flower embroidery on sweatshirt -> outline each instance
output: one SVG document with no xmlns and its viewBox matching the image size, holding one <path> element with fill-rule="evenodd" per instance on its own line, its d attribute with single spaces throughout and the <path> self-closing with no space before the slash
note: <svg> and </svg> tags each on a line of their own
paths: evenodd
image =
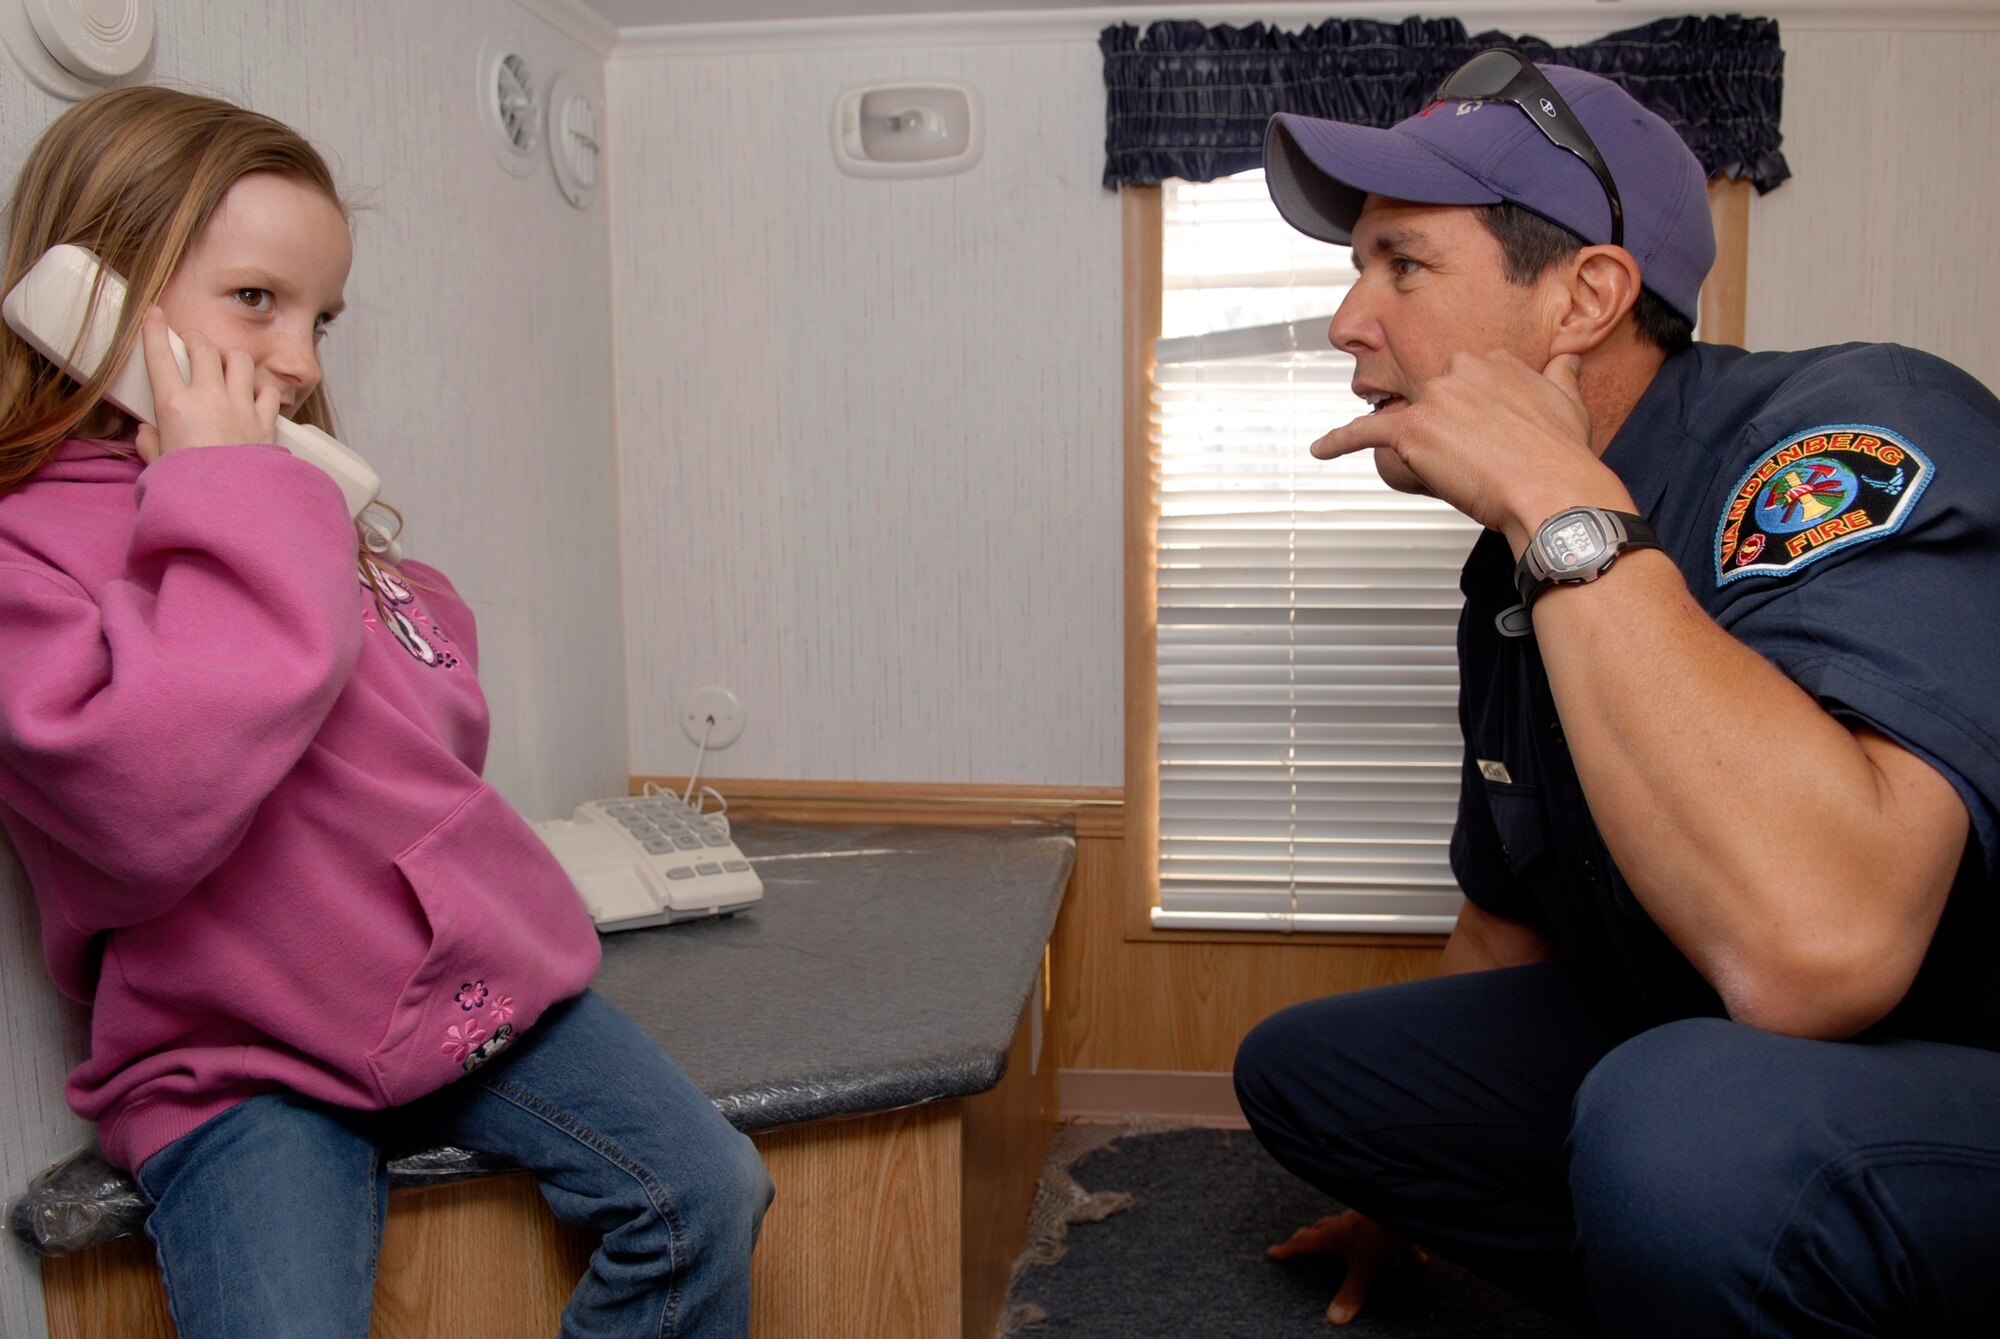
<svg viewBox="0 0 2000 1339">
<path fill-rule="evenodd" d="M 446 1039 L 440 1050 L 455 1062 L 461 1062 L 489 1037 L 489 1033 L 478 1021 L 469 1019 L 447 1028 Z"/>
<path fill-rule="evenodd" d="M 483 979 L 462 982 L 454 997 L 462 1013 L 469 1015 L 485 1009 L 485 1021 L 469 1016 L 446 1028 L 441 1053 L 468 1072 L 478 1068 L 510 1045 L 516 1032 L 510 1021 L 516 1008 L 511 996 L 493 994 Z"/>
<path fill-rule="evenodd" d="M 382 623 L 413 658 L 426 665 L 449 670 L 457 667 L 461 660 L 449 647 L 450 639 L 443 628 L 417 605 L 414 593 L 398 576 L 370 560 L 364 560 L 358 570 L 361 585 L 371 598 L 371 606 L 364 606 L 363 619 L 368 624 Z M 416 619 L 420 617 L 425 621 L 421 627 Z M 378 609 L 383 617 L 375 617 Z"/>
</svg>

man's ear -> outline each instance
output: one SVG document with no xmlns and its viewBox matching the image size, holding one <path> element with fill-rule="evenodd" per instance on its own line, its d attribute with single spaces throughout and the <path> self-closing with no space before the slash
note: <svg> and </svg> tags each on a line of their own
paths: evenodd
<svg viewBox="0 0 2000 1339">
<path fill-rule="evenodd" d="M 1626 319 L 1638 299 L 1641 285 L 1638 263 L 1623 247 L 1592 245 L 1581 249 L 1563 270 L 1551 354 L 1586 354 L 1601 346 Z"/>
</svg>

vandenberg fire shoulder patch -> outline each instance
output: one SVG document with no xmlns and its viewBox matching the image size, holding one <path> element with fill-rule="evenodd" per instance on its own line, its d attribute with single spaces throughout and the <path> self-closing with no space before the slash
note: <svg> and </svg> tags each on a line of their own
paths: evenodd
<svg viewBox="0 0 2000 1339">
<path fill-rule="evenodd" d="M 1728 496 L 1716 531 L 1715 570 L 1718 586 L 1750 577 L 1786 578 L 1832 553 L 1897 531 L 1931 481 L 1933 464 L 1918 448 L 1888 429 L 1864 424 L 1832 424 L 1815 427 L 1786 439 L 1751 466 Z"/>
</svg>

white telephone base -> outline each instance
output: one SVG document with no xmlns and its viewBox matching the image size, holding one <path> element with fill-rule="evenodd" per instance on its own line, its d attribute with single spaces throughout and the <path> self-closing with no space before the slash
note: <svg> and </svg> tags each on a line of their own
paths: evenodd
<svg viewBox="0 0 2000 1339">
<path fill-rule="evenodd" d="M 761 900 L 764 888 L 748 860 L 729 838 L 726 823 L 717 815 L 703 815 L 672 796 L 663 794 L 595 800 L 579 807 L 572 819 L 539 822 L 532 825 L 569 874 L 599 930 L 606 933 L 732 913 Z"/>
</svg>

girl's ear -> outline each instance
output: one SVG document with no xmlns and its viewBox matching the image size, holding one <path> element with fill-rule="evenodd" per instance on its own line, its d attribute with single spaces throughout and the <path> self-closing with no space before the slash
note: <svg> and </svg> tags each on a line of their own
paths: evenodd
<svg viewBox="0 0 2000 1339">
<path fill-rule="evenodd" d="M 1639 267 L 1629 252 L 1620 247 L 1596 245 L 1583 248 L 1566 266 L 1560 281 L 1552 354 L 1586 354 L 1603 344 L 1622 323 L 1637 301 L 1641 287 Z"/>
</svg>

